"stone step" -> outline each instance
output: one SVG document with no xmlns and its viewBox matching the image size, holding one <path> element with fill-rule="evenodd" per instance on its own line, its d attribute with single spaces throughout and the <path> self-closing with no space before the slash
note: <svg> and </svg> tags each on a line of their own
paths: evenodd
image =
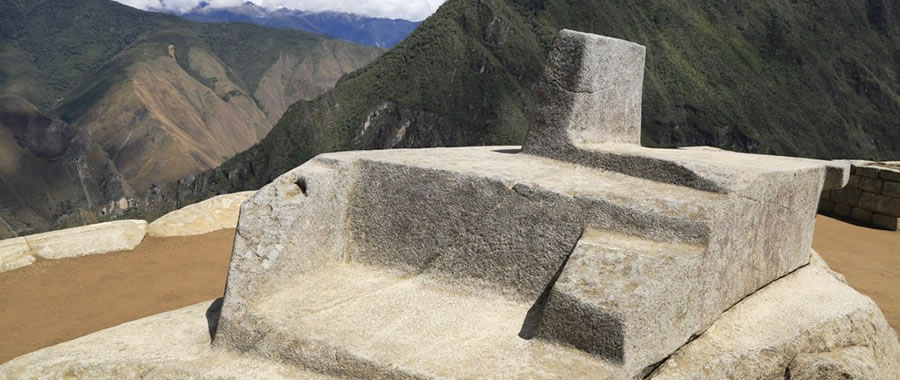
<svg viewBox="0 0 900 380">
<path fill-rule="evenodd" d="M 644 376 L 660 361 L 706 327 L 706 321 L 714 319 L 723 309 L 698 296 L 716 291 L 717 283 L 687 279 L 705 275 L 705 246 L 675 242 L 657 241 L 613 231 L 591 229 L 586 231 L 576 246 L 549 292 L 537 333 L 538 337 L 567 344 L 621 365 L 621 370 L 627 377 Z"/>
<path fill-rule="evenodd" d="M 364 265 L 345 263 L 333 265 L 302 277 L 256 305 L 254 312 L 261 323 L 255 330 L 267 332 L 257 340 L 256 354 L 278 358 L 331 375 L 345 377 L 378 378 L 608 378 L 617 372 L 617 366 L 577 349 L 537 339 L 528 340 L 518 337 L 531 305 L 448 288 L 427 274 L 410 277 Z"/>
</svg>

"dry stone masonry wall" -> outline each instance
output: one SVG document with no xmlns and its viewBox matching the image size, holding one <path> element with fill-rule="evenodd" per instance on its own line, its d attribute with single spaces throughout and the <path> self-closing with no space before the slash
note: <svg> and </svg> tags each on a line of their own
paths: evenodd
<svg viewBox="0 0 900 380">
<path fill-rule="evenodd" d="M 843 188 L 824 191 L 819 204 L 819 212 L 871 226 L 895 231 L 900 230 L 900 162 L 884 162 L 880 163 L 864 161 L 852 161 L 851 175 L 847 186 Z"/>
</svg>

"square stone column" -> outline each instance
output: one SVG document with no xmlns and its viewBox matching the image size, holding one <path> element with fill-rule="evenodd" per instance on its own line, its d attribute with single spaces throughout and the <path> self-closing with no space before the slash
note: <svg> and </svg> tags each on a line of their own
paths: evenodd
<svg viewBox="0 0 900 380">
<path fill-rule="evenodd" d="M 527 153 L 544 155 L 590 144 L 617 143 L 640 144 L 642 86 L 645 60 L 645 47 L 628 41 L 562 29 L 554 43 L 543 78 L 537 90 L 538 104 L 534 122 L 529 131 L 523 150 Z"/>
</svg>

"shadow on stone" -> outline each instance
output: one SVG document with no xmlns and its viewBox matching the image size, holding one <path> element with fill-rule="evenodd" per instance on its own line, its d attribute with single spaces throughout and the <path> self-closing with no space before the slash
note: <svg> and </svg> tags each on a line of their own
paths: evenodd
<svg viewBox="0 0 900 380">
<path fill-rule="evenodd" d="M 569 251 L 562 263 L 541 294 L 526 314 L 525 319 L 518 335 L 522 339 L 530 340 L 537 335 L 541 320 L 543 319 L 544 310 L 551 293 L 553 287 L 560 276 L 577 244 L 577 239 L 576 242 Z M 583 229 L 578 240 L 584 235 Z"/>
<path fill-rule="evenodd" d="M 521 153 L 522 150 L 520 149 L 495 149 L 497 150 L 493 150 L 493 152 L 507 154 L 516 154 Z"/>
<path fill-rule="evenodd" d="M 210 306 L 206 309 L 206 317 L 208 325 L 208 329 L 211 341 L 214 340 L 218 325 L 219 321 L 219 317 L 222 309 L 224 297 L 220 297 L 212 302 Z"/>
</svg>

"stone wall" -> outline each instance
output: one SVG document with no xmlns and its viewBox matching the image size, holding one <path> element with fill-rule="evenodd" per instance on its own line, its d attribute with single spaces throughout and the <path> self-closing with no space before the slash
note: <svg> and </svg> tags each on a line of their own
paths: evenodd
<svg viewBox="0 0 900 380">
<path fill-rule="evenodd" d="M 878 163 L 866 161 L 852 161 L 851 177 L 847 186 L 842 189 L 824 191 L 819 206 L 819 212 L 825 214 L 867 225 L 895 231 L 900 230 L 900 162 L 886 162 Z"/>
</svg>

